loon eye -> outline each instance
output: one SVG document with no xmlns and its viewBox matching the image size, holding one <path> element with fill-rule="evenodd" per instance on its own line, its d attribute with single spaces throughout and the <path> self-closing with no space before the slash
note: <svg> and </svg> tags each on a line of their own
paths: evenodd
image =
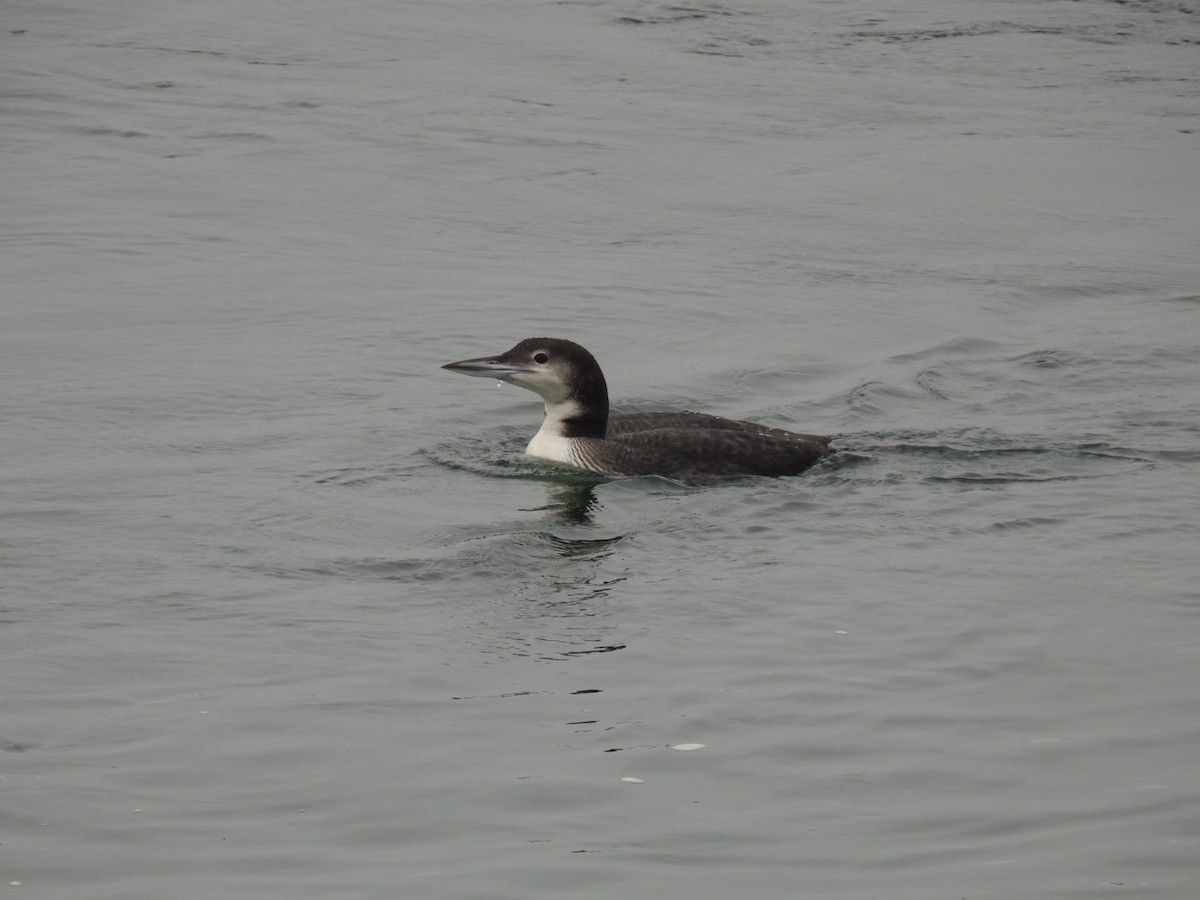
<svg viewBox="0 0 1200 900">
<path fill-rule="evenodd" d="M 549 358 L 548 354 L 544 352 L 539 351 L 533 355 L 533 360 L 539 364 L 543 364 L 547 362 Z"/>
</svg>

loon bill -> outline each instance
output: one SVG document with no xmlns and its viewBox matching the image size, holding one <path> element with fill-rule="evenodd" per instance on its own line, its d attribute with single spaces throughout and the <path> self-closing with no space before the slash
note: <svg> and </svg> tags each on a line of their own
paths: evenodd
<svg viewBox="0 0 1200 900">
<path fill-rule="evenodd" d="M 466 375 L 491 378 L 521 386 L 541 395 L 545 404 L 544 422 L 525 450 L 529 456 L 608 475 L 658 475 L 681 479 L 709 476 L 786 476 L 800 473 L 834 451 L 829 446 L 830 438 L 796 433 L 748 422 L 691 412 L 640 413 L 610 417 L 607 387 L 601 368 L 589 351 L 568 339 L 527 338 L 502 355 L 463 360 L 442 367 Z"/>
</svg>

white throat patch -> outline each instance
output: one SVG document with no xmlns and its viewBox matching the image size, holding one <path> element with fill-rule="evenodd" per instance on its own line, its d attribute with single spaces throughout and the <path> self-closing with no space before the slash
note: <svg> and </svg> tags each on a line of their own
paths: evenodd
<svg viewBox="0 0 1200 900">
<path fill-rule="evenodd" d="M 573 440 L 564 436 L 564 420 L 580 414 L 580 409 L 576 403 L 569 401 L 552 404 L 547 403 L 543 422 L 539 430 L 527 445 L 525 452 L 528 456 L 575 466 L 579 466 Z"/>
</svg>

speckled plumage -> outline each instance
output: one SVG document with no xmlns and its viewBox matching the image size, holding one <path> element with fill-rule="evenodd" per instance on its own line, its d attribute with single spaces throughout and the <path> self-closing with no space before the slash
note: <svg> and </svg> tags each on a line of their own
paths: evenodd
<svg viewBox="0 0 1200 900">
<path fill-rule="evenodd" d="M 670 474 L 675 477 L 746 475 L 776 476 L 798 474 L 830 453 L 829 438 L 794 433 L 753 423 L 696 413 L 656 413 L 611 417 L 609 425 L 609 435 L 590 467 L 621 475 Z M 585 438 L 577 452 L 586 459 L 597 447 Z"/>
</svg>

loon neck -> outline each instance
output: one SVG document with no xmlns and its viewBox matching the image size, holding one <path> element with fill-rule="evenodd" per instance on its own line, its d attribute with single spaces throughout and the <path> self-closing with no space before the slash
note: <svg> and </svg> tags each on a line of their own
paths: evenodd
<svg viewBox="0 0 1200 900">
<path fill-rule="evenodd" d="M 544 419 L 540 428 L 530 441 L 525 452 L 529 456 L 586 468 L 579 456 L 579 445 L 596 439 L 603 440 L 606 432 L 607 415 L 600 415 L 572 400 L 564 400 L 554 403 L 547 401 Z"/>
<path fill-rule="evenodd" d="M 562 438 L 593 438 L 602 439 L 606 438 L 609 413 L 609 402 L 606 381 L 598 365 L 592 360 L 592 365 L 583 367 L 575 372 L 565 385 L 565 396 L 555 397 L 545 396 L 545 420 L 541 429 Z"/>
<path fill-rule="evenodd" d="M 552 404 L 548 401 L 545 406 L 545 418 L 539 432 L 559 438 L 590 438 L 605 439 L 607 431 L 608 407 L 606 397 L 603 404 L 598 408 L 594 405 L 587 405 L 576 400 L 567 400 Z"/>
</svg>

